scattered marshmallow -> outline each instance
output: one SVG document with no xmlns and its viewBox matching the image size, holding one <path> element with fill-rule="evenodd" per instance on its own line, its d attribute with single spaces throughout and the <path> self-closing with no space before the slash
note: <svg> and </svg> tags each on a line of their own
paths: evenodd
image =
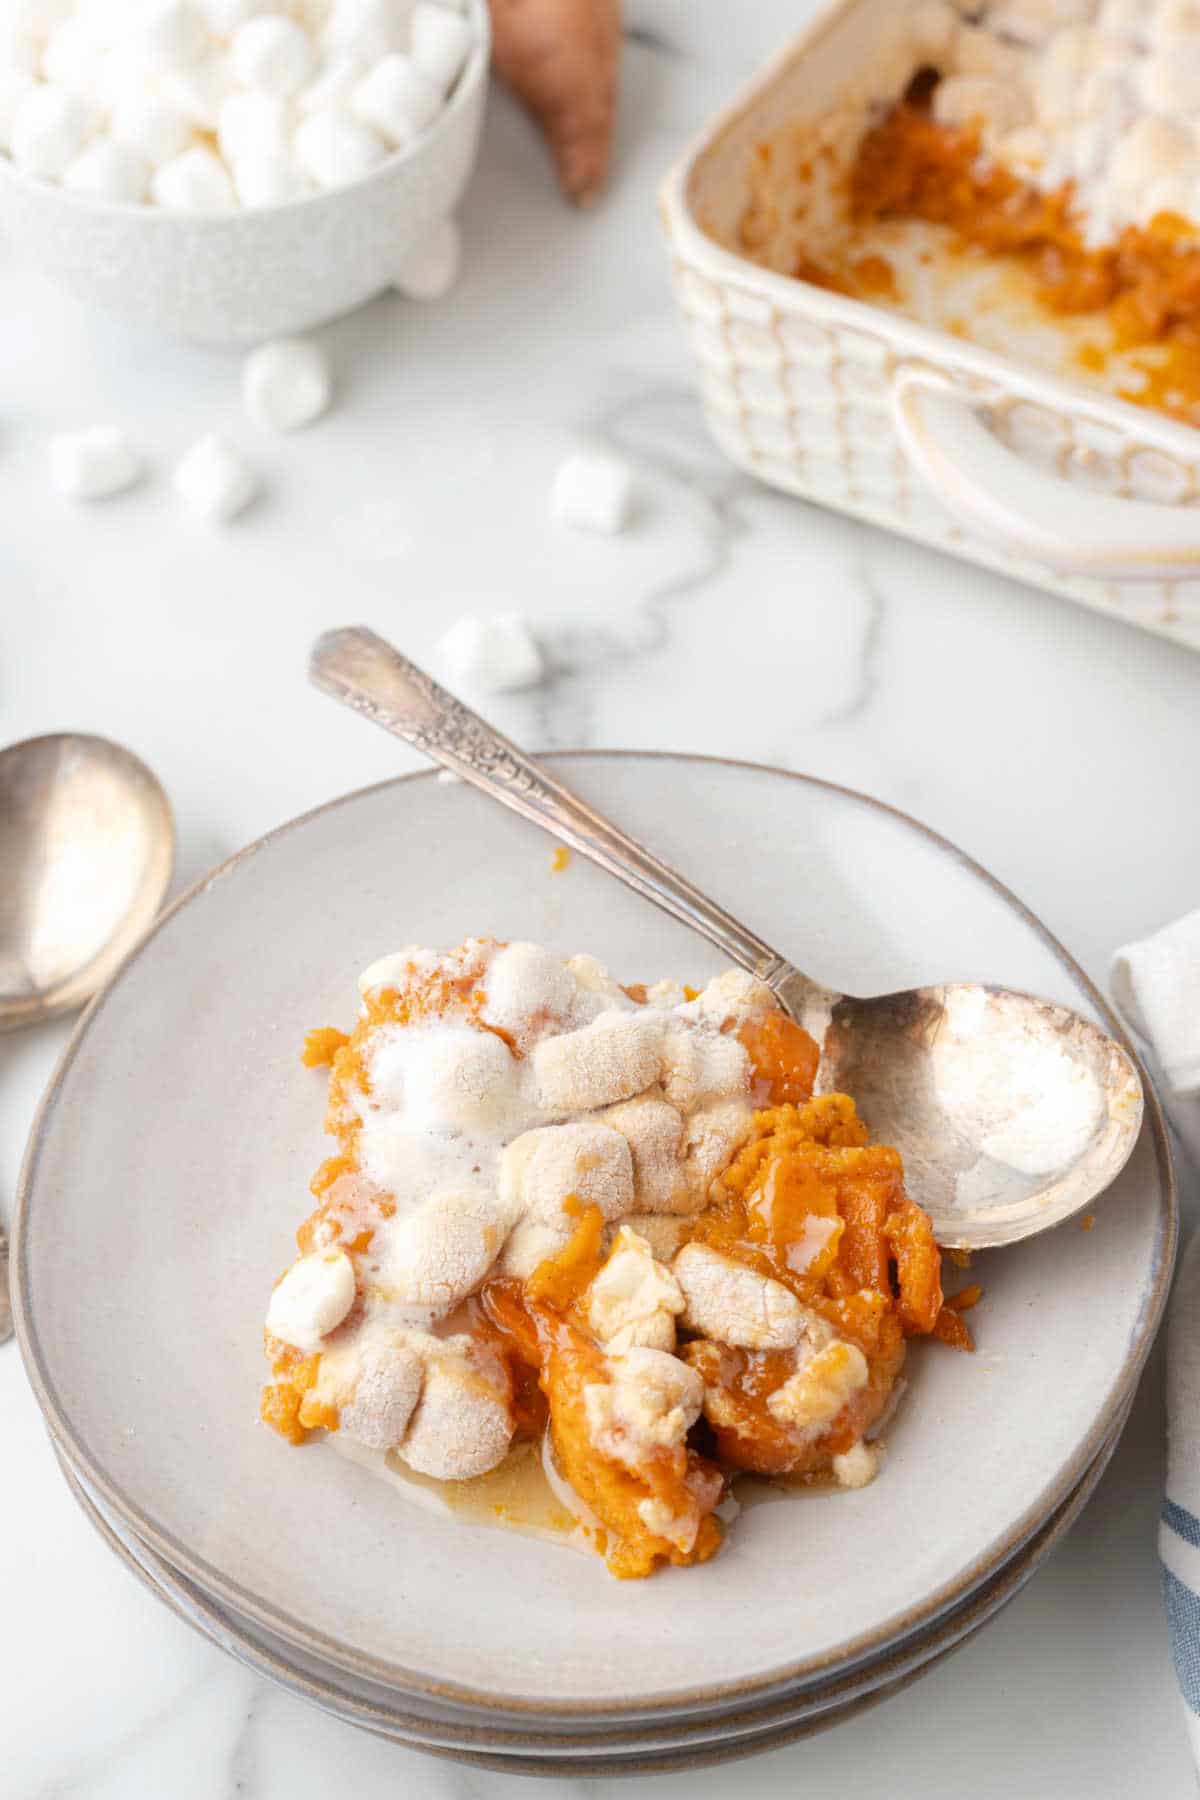
<svg viewBox="0 0 1200 1800">
<path fill-rule="evenodd" d="M 333 386 L 328 359 L 315 343 L 292 339 L 269 343 L 252 352 L 243 363 L 242 390 L 245 407 L 254 423 L 265 429 L 284 431 L 296 430 L 318 418 L 328 407 Z"/>
<path fill-rule="evenodd" d="M 198 440 L 177 465 L 173 479 L 176 493 L 193 516 L 209 522 L 223 522 L 231 519 L 247 507 L 259 492 L 258 478 L 230 445 L 216 434 L 208 434 Z"/>
<path fill-rule="evenodd" d="M 85 99 L 64 89 L 37 85 L 17 107 L 12 121 L 10 140 L 13 161 L 28 175 L 58 181 L 92 134 L 95 122 L 94 110 Z"/>
<path fill-rule="evenodd" d="M 574 453 L 560 465 L 552 487 L 551 504 L 554 515 L 563 523 L 578 529 L 609 534 L 621 533 L 629 523 L 634 497 L 634 474 L 629 465 L 617 457 L 598 451 Z"/>
<path fill-rule="evenodd" d="M 143 463 L 123 432 L 117 427 L 97 426 L 78 431 L 58 434 L 50 440 L 49 457 L 51 482 L 56 491 L 72 500 L 87 500 L 108 497 L 136 485 L 143 473 Z"/>
<path fill-rule="evenodd" d="M 448 217 L 430 231 L 423 240 L 410 249 L 393 279 L 393 286 L 407 297 L 424 301 L 439 299 L 453 288 L 459 277 L 462 253 L 461 234 L 455 221 Z"/>
<path fill-rule="evenodd" d="M 136 205 L 144 201 L 150 178 L 150 164 L 133 149 L 108 138 L 93 143 L 65 169 L 62 185 L 67 190 L 114 204 Z"/>
<path fill-rule="evenodd" d="M 310 80 L 316 65 L 316 54 L 310 37 L 296 21 L 281 14 L 253 17 L 238 28 L 232 39 L 231 58 L 234 76 L 241 86 L 283 99 L 295 94 Z"/>
<path fill-rule="evenodd" d="M 213 152 L 198 145 L 160 166 L 151 177 L 151 194 L 159 205 L 177 211 L 200 212 L 217 212 L 231 210 L 236 204 L 236 195 L 226 167 Z"/>
<path fill-rule="evenodd" d="M 467 20 L 447 6 L 428 0 L 421 0 L 413 13 L 411 25 L 411 47 L 414 63 L 445 93 L 455 82 L 468 56 L 474 40 L 474 34 Z"/>
<path fill-rule="evenodd" d="M 354 89 L 351 98 L 351 108 L 358 119 L 378 131 L 393 148 L 403 148 L 415 141 L 431 122 L 440 109 L 442 97 L 439 87 L 411 58 L 395 52 L 377 63 Z"/>
<path fill-rule="evenodd" d="M 506 692 L 535 685 L 542 680 L 545 670 L 544 660 L 523 616 L 515 611 L 484 617 L 469 615 L 457 621 L 443 637 L 439 647 L 440 655 L 456 682 L 487 692 Z"/>
<path fill-rule="evenodd" d="M 296 157 L 302 168 L 320 188 L 330 189 L 361 179 L 381 163 L 387 154 L 385 142 L 370 126 L 349 113 L 331 109 L 310 115 L 296 130 L 294 145 Z"/>
</svg>

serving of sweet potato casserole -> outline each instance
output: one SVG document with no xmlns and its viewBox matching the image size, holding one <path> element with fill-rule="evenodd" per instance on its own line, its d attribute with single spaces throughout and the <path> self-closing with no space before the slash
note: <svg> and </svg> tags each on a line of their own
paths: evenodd
<svg viewBox="0 0 1200 1800">
<path fill-rule="evenodd" d="M 731 970 L 697 991 L 670 982 L 621 988 L 591 956 L 561 958 L 534 945 L 473 938 L 449 953 L 410 947 L 365 971 L 355 1028 L 311 1032 L 304 1060 L 330 1069 L 327 1127 L 339 1147 L 312 1182 L 318 1206 L 298 1232 L 300 1255 L 275 1286 L 267 1314 L 263 1419 L 294 1444 L 317 1431 L 394 1475 L 459 1496 L 507 1494 L 472 1514 L 521 1523 L 503 1473 L 534 1467 L 555 1496 L 560 1529 L 599 1550 L 618 1577 L 708 1560 L 722 1543 L 731 1484 L 740 1473 L 860 1486 L 875 1475 L 882 1448 L 876 1435 L 900 1392 L 908 1338 L 935 1336 L 962 1350 L 973 1346 L 961 1314 L 978 1290 L 944 1303 L 940 1254 L 925 1213 L 907 1196 L 898 1152 L 871 1143 L 848 1095 L 816 1093 L 819 1047 L 752 977 Z"/>
</svg>

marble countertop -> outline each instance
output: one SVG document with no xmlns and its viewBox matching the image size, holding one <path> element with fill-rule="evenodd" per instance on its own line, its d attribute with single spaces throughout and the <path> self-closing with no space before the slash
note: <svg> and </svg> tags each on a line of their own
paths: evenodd
<svg viewBox="0 0 1200 1800">
<path fill-rule="evenodd" d="M 465 208 L 466 274 L 454 297 L 428 309 L 386 298 L 321 334 L 338 368 L 339 408 L 313 432 L 275 441 L 256 438 L 239 413 L 236 361 L 221 353 L 146 343 L 81 311 L 8 255 L 0 256 L 0 336 L 6 348 L 0 448 L 0 736 L 7 740 L 65 727 L 120 737 L 158 770 L 179 816 L 179 885 L 292 814 L 411 765 L 412 757 L 305 687 L 305 652 L 322 627 L 362 620 L 428 661 L 444 629 L 465 610 L 522 609 L 548 649 L 550 679 L 492 706 L 497 722 L 534 746 L 665 746 L 770 761 L 872 791 L 948 834 L 1018 892 L 1101 980 L 1110 950 L 1198 903 L 1200 848 L 1191 813 L 1200 656 L 758 487 L 726 464 L 704 435 L 653 215 L 656 180 L 683 141 L 810 9 L 808 0 L 728 10 L 719 0 L 632 0 L 616 187 L 587 219 L 560 205 L 526 122 L 494 95 L 480 170 Z M 14 1348 L 0 1352 L 0 1397 L 7 1438 L 0 1506 L 4 1794 L 41 1800 L 314 1800 L 335 1792 L 499 1800 L 520 1782 L 426 1759 L 357 1734 L 254 1679 L 170 1617 L 104 1550 L 61 1484 Z M 1121 1448 L 1076 1531 L 1001 1618 L 927 1679 L 863 1719 L 736 1769 L 657 1778 L 663 1796 L 846 1791 L 893 1800 L 1035 1795 L 1175 1800 L 1194 1790 L 1159 1604 L 1154 1540 L 1162 1467 L 1161 1369 L 1149 1372 Z M 110 505 L 72 511 L 49 492 L 44 463 L 49 430 L 111 417 L 127 424 L 156 464 L 156 480 Z M 641 466 L 643 505 L 632 533 L 615 541 L 572 535 L 548 521 L 546 491 L 563 452 L 586 441 L 610 444 Z M 228 532 L 185 529 L 162 474 L 194 435 L 226 428 L 263 467 L 265 499 Z M 12 1194 L 28 1121 L 66 1032 L 49 1028 L 0 1042 L 0 1212 Z M 618 1794 L 616 1782 L 561 1782 L 547 1793 Z"/>
</svg>

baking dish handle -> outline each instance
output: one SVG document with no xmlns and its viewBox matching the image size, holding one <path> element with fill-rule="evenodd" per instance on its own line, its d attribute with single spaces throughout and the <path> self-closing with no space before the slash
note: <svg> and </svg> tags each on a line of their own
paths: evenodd
<svg viewBox="0 0 1200 1800">
<path fill-rule="evenodd" d="M 978 404 L 933 370 L 907 367 L 895 374 L 890 396 L 895 429 L 911 465 L 958 524 L 1002 544 L 1013 553 L 1039 561 L 1059 572 L 1122 580 L 1179 580 L 1200 575 L 1200 508 L 1144 502 L 1097 493 L 1041 470 L 1002 443 L 988 426 Z"/>
</svg>

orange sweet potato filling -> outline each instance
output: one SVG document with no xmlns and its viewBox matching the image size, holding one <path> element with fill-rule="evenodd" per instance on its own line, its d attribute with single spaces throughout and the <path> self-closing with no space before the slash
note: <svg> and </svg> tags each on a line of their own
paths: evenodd
<svg viewBox="0 0 1200 1800">
<path fill-rule="evenodd" d="M 950 227 L 965 244 L 1014 259 L 1031 271 L 1041 303 L 1050 311 L 1066 314 L 1105 314 L 1116 349 L 1163 344 L 1168 355 L 1146 371 L 1145 385 L 1122 395 L 1194 424 L 1200 421 L 1200 237 L 1196 224 L 1163 212 L 1144 227 L 1127 227 L 1110 246 L 1088 247 L 1077 229 L 1070 186 L 1048 194 L 1026 184 L 1012 171 L 980 160 L 977 134 L 972 128 L 941 125 L 931 115 L 921 97 L 900 103 L 863 139 L 851 176 L 851 213 L 858 221 L 911 217 Z M 877 269 L 867 282 L 852 264 L 845 272 L 825 272 L 827 282 L 868 296 L 881 290 Z M 1103 367 L 1104 349 L 1089 345 L 1084 366 Z"/>
<path fill-rule="evenodd" d="M 534 1437 L 548 1424 L 560 1470 L 602 1526 L 600 1547 L 618 1577 L 643 1577 L 661 1564 L 703 1562 L 719 1549 L 722 1528 L 713 1513 L 729 1471 L 809 1473 L 852 1446 L 881 1415 L 904 1362 L 906 1337 L 931 1334 L 964 1350 L 974 1348 L 960 1311 L 979 1297 L 967 1289 L 951 1307 L 942 1303 L 941 1258 L 925 1213 L 905 1196 L 900 1155 L 886 1146 L 871 1146 L 849 1096 L 810 1097 L 820 1054 L 812 1039 L 784 1015 L 771 1013 L 742 1028 L 759 1092 L 770 1103 L 755 1115 L 750 1136 L 716 1187 L 709 1208 L 690 1222 L 690 1236 L 782 1282 L 866 1357 L 869 1377 L 824 1432 L 803 1442 L 765 1404 L 794 1367 L 788 1353 L 752 1352 L 694 1339 L 679 1351 L 723 1397 L 722 1425 L 699 1424 L 688 1444 L 649 1453 L 634 1470 L 597 1450 L 588 1429 L 584 1391 L 605 1378 L 605 1358 L 588 1333 L 583 1296 L 606 1257 L 600 1211 L 568 1201 L 579 1222 L 567 1246 L 524 1281 L 493 1279 L 462 1308 L 461 1327 L 487 1340 L 510 1368 L 517 1434 Z M 469 970 L 453 985 L 440 977 L 412 991 L 372 993 L 350 1036 L 329 1028 L 308 1034 L 304 1063 L 331 1068 L 326 1128 L 340 1146 L 312 1181 L 318 1208 L 297 1234 L 302 1252 L 319 1242 L 340 1242 L 352 1256 L 368 1248 L 375 1220 L 394 1210 L 389 1196 L 364 1195 L 357 1171 L 357 1120 L 346 1091 L 368 1084 L 361 1051 L 375 1026 L 440 1013 L 452 1004 L 478 1017 L 484 991 Z M 302 1442 L 311 1428 L 337 1429 L 337 1409 L 321 1406 L 312 1394 L 320 1360 L 267 1339 L 273 1381 L 262 1391 L 261 1417 L 291 1442 Z M 697 1520 L 695 1538 L 687 1552 L 648 1528 L 638 1509 L 647 1499 Z"/>
</svg>

